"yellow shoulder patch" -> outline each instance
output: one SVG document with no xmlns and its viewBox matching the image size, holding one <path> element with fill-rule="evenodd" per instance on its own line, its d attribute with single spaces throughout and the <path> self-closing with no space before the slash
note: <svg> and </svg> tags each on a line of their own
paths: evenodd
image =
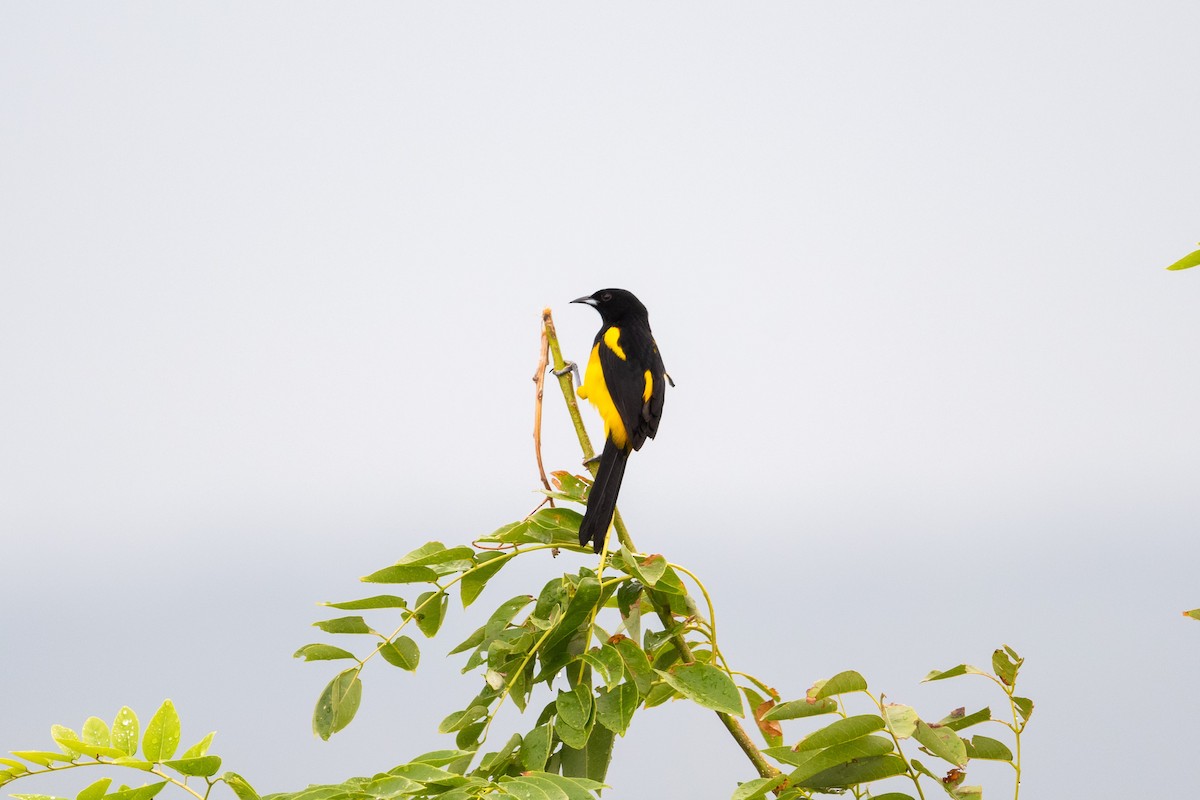
<svg viewBox="0 0 1200 800">
<path fill-rule="evenodd" d="M 619 344 L 620 333 L 620 329 L 616 327 L 610 327 L 604 332 L 603 340 L 610 350 L 621 360 L 626 360 L 626 355 Z"/>
<path fill-rule="evenodd" d="M 653 392 L 653 376 L 650 370 L 646 370 L 644 374 L 645 384 L 643 395 L 643 402 L 648 402 Z"/>
</svg>

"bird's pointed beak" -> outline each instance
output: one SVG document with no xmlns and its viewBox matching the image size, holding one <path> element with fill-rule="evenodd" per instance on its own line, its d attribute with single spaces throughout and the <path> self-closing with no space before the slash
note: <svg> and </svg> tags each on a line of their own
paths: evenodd
<svg viewBox="0 0 1200 800">
<path fill-rule="evenodd" d="M 595 307 L 597 304 L 596 300 L 591 296 L 583 296 L 570 301 L 572 303 L 577 303 L 586 304 Z"/>
</svg>

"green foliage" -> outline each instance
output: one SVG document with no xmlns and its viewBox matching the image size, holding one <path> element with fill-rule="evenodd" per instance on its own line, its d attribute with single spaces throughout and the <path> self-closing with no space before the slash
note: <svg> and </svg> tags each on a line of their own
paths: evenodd
<svg viewBox="0 0 1200 800">
<path fill-rule="evenodd" d="M 1195 266 L 1200 265 L 1200 249 L 1185 256 L 1165 269 L 1174 271 L 1187 269 Z"/>
<path fill-rule="evenodd" d="M 110 726 L 99 717 L 87 717 L 78 736 L 72 729 L 59 725 L 51 726 L 51 738 L 62 752 L 40 751 L 12 751 L 13 758 L 0 758 L 0 785 L 27 778 L 91 767 L 123 768 L 141 773 L 149 773 L 162 780 L 143 782 L 137 787 L 122 785 L 111 791 L 114 779 L 106 776 L 85 785 L 75 796 L 75 800 L 150 800 L 170 784 L 201 798 L 188 784 L 188 778 L 203 780 L 208 790 L 220 783 L 228 785 L 240 800 L 259 800 L 257 794 L 244 779 L 230 771 L 217 778 L 222 762 L 219 757 L 207 753 L 216 733 L 209 733 L 177 759 L 173 758 L 181 738 L 180 718 L 171 701 L 166 699 L 153 714 L 140 741 L 141 753 L 138 757 L 140 724 L 136 713 L 127 706 L 119 710 Z M 67 800 L 46 795 L 14 794 L 25 800 Z"/>
</svg>

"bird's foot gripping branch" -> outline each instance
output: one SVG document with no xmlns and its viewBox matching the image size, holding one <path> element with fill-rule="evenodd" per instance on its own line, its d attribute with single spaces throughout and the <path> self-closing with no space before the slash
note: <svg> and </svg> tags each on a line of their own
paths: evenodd
<svg viewBox="0 0 1200 800">
<path fill-rule="evenodd" d="M 1015 691 L 1022 659 L 1008 646 L 994 651 L 990 671 L 961 664 L 926 676 L 929 682 L 974 674 L 996 684 L 1004 703 L 1004 712 L 955 710 L 935 721 L 870 689 L 859 671 L 847 670 L 812 684 L 803 697 L 786 698 L 764 681 L 736 669 L 719 646 L 716 604 L 695 574 L 661 555 L 640 553 L 617 512 L 613 520 L 617 538 L 595 558 L 579 541 L 580 512 L 560 504 L 583 505 L 590 489 L 588 478 L 561 471 L 542 476 L 547 505 L 467 545 L 426 544 L 362 580 L 396 589 L 326 606 L 345 614 L 314 623 L 338 641 L 307 644 L 294 654 L 308 661 L 343 663 L 317 700 L 312 727 L 324 739 L 350 725 L 363 699 L 363 674 L 372 661 L 415 673 L 422 659 L 418 639 L 438 636 L 452 603 L 471 613 L 491 580 L 517 558 L 540 559 L 543 567 L 559 563 L 543 556 L 565 551 L 588 562 L 495 605 L 472 634 L 452 648 L 472 686 L 436 727 L 454 743 L 373 776 L 269 796 L 264 800 L 384 800 L 391 798 L 582 800 L 600 795 L 615 748 L 638 714 L 670 701 L 690 702 L 711 710 L 748 760 L 745 781 L 727 788 L 734 800 L 842 795 L 891 800 L 946 794 L 960 800 L 980 797 L 981 787 L 965 783 L 973 761 L 1009 764 L 1014 798 L 1020 793 L 1021 739 L 1034 705 Z M 0 760 L 0 785 L 94 765 L 136 770 L 138 787 L 112 786 L 107 778 L 83 784 L 75 800 L 148 800 L 169 786 L 203 800 L 223 781 L 241 800 L 258 800 L 254 790 L 235 772 L 216 777 L 221 761 L 206 753 L 211 734 L 175 760 L 179 722 L 169 702 L 149 723 L 140 756 L 124 709 L 112 726 L 90 717 L 79 735 L 57 725 L 51 733 L 62 753 L 22 750 Z M 544 355 L 538 374 L 538 415 L 546 366 L 555 367 L 585 458 L 594 457 L 548 311 L 544 313 Z M 520 731 L 498 733 L 497 712 L 508 702 L 526 716 Z M 51 800 L 49 795 L 16 795 L 25 800 Z M 973 733 L 999 730 L 1001 739 Z"/>
</svg>

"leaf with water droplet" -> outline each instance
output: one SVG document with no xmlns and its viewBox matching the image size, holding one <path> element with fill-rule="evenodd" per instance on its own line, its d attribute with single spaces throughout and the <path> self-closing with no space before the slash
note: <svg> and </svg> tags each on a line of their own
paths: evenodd
<svg viewBox="0 0 1200 800">
<path fill-rule="evenodd" d="M 170 699 L 164 701 L 148 723 L 142 742 L 144 757 L 153 762 L 161 762 L 172 757 L 178 746 L 181 734 L 180 719 Z"/>
<path fill-rule="evenodd" d="M 139 738 L 139 722 L 137 716 L 129 707 L 125 706 L 117 714 L 111 729 L 111 745 L 131 756 L 136 754 Z"/>
<path fill-rule="evenodd" d="M 318 701 L 314 711 L 313 726 L 314 732 L 324 740 L 328 740 L 332 734 L 344 729 L 353 719 L 358 709 L 361 699 L 362 685 L 358 675 L 358 668 L 351 668 L 337 675 L 326 687 Z"/>
<path fill-rule="evenodd" d="M 200 757 L 163 761 L 164 765 L 181 773 L 186 776 L 211 777 L 219 771 L 221 764 L 221 758 L 214 756 L 204 756 Z"/>
<path fill-rule="evenodd" d="M 85 744 L 102 747 L 111 747 L 111 740 L 109 728 L 106 722 L 96 717 L 92 716 L 87 719 L 82 728 L 82 740 Z"/>
</svg>

